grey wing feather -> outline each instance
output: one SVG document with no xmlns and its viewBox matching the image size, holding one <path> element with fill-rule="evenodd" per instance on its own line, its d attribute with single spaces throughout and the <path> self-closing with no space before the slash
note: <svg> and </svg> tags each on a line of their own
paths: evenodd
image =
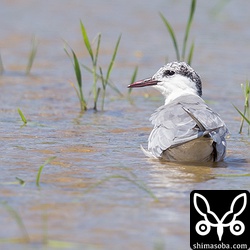
<svg viewBox="0 0 250 250">
<path fill-rule="evenodd" d="M 154 127 L 148 139 L 148 149 L 155 157 L 161 157 L 162 152 L 168 148 L 178 146 L 178 145 L 195 139 L 208 134 L 212 137 L 213 141 L 216 142 L 217 159 L 223 158 L 225 153 L 225 136 L 227 132 L 226 126 L 217 113 L 213 112 L 200 97 L 193 95 L 188 95 L 177 98 L 169 104 L 161 106 L 150 118 Z"/>
</svg>

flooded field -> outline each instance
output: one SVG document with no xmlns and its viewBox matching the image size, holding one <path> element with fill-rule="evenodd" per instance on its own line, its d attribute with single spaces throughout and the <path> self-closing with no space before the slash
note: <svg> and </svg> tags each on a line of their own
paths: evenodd
<svg viewBox="0 0 250 250">
<path fill-rule="evenodd" d="M 190 1 L 157 0 L 153 1 L 102 1 L 98 0 L 74 1 L 59 0 L 49 1 L 5 1 L 0 2 L 0 53 L 4 70 L 0 76 L 0 132 L 1 138 L 0 171 L 0 249 L 185 249 L 189 249 L 189 193 L 195 189 L 250 189 L 250 141 L 246 128 L 239 135 L 240 118 L 232 103 L 243 111 L 244 99 L 240 85 L 250 78 L 250 30 L 249 1 L 198 1 L 190 37 L 196 42 L 192 66 L 200 74 L 203 81 L 203 97 L 212 109 L 218 112 L 226 123 L 230 131 L 226 161 L 217 164 L 189 165 L 173 163 L 163 163 L 147 159 L 140 150 L 140 144 L 146 147 L 148 136 L 152 128 L 148 119 L 157 107 L 163 104 L 162 96 L 150 88 L 133 90 L 129 100 L 127 88 L 135 67 L 139 67 L 137 79 L 149 77 L 166 61 L 175 60 L 175 54 L 171 40 L 159 15 L 159 10 L 167 17 L 175 29 L 178 39 L 182 42 L 189 11 Z M 100 111 L 101 105 L 98 101 L 98 111 L 94 111 L 92 96 L 88 98 L 89 110 L 81 114 L 77 96 L 70 82 L 76 82 L 72 65 L 64 50 L 65 41 L 75 50 L 81 62 L 90 64 L 89 58 L 81 37 L 80 18 L 83 22 L 92 40 L 100 32 L 103 36 L 99 58 L 106 72 L 118 35 L 123 34 L 111 78 L 123 96 L 108 87 L 104 111 Z M 38 39 L 38 49 L 30 75 L 24 75 L 33 35 Z M 87 98 L 92 84 L 92 75 L 83 69 L 83 88 Z M 24 125 L 18 113 L 19 107 L 29 122 Z M 40 166 L 44 166 L 38 183 L 37 176 Z"/>
</svg>

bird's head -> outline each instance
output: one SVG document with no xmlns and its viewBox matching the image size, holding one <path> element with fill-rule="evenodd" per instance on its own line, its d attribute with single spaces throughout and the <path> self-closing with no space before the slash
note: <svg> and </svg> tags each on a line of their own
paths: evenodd
<svg viewBox="0 0 250 250">
<path fill-rule="evenodd" d="M 186 93 L 196 94 L 201 97 L 202 93 L 202 89 L 201 80 L 199 76 L 189 65 L 184 62 L 172 62 L 165 65 L 158 70 L 152 77 L 142 80 L 136 82 L 129 85 L 128 88 L 142 87 L 149 86 L 153 86 L 163 94 L 166 99 L 176 97 Z"/>
</svg>

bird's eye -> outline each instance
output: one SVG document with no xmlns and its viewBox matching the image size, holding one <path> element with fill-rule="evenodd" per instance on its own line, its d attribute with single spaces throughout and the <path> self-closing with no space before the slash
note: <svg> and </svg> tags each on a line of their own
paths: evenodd
<svg viewBox="0 0 250 250">
<path fill-rule="evenodd" d="M 163 72 L 163 77 L 167 76 L 171 76 L 175 74 L 175 72 L 170 70 L 167 70 Z"/>
</svg>

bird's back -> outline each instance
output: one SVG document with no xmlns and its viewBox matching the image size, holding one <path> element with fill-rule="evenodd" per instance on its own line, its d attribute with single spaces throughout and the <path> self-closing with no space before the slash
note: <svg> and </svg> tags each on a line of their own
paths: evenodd
<svg viewBox="0 0 250 250">
<path fill-rule="evenodd" d="M 227 133 L 227 128 L 217 113 L 213 112 L 199 96 L 190 94 L 176 98 L 171 103 L 164 105 L 157 109 L 150 119 L 154 127 L 148 139 L 148 150 L 151 155 L 156 158 L 162 158 L 171 161 L 219 161 L 223 159 L 225 155 L 226 145 L 225 136 Z"/>
</svg>

